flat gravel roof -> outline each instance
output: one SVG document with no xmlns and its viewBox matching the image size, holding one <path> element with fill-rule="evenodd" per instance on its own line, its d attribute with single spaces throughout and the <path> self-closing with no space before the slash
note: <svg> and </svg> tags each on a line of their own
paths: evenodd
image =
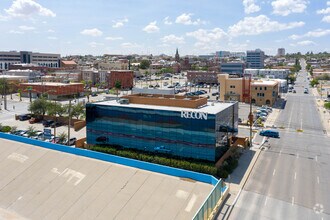
<svg viewBox="0 0 330 220">
<path fill-rule="evenodd" d="M 171 176 L 147 171 L 61 152 L 47 149 L 31 145 L 4 139 L 0 139 L 0 219 L 98 219 L 174 219 L 191 219 L 200 207 L 213 188 L 212 184 L 191 181 Z"/>
</svg>

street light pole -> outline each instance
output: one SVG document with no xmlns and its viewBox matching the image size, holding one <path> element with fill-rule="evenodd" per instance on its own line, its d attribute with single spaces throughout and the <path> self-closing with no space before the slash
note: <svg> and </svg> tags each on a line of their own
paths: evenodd
<svg viewBox="0 0 330 220">
<path fill-rule="evenodd" d="M 69 112 L 68 127 L 68 138 L 67 145 L 70 145 L 70 133 L 71 119 L 71 98 L 69 101 L 69 107 L 68 112 Z"/>
</svg>

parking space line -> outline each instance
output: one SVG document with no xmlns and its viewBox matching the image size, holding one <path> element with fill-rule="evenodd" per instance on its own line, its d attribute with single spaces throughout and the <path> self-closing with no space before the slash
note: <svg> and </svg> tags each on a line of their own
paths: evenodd
<svg viewBox="0 0 330 220">
<path fill-rule="evenodd" d="M 266 206 L 268 198 L 267 196 L 265 200 L 264 206 Z"/>
<path fill-rule="evenodd" d="M 292 197 L 292 207 L 294 204 L 294 197 Z"/>
<path fill-rule="evenodd" d="M 276 172 L 276 171 L 274 168 L 273 175 L 274 176 Z"/>
<path fill-rule="evenodd" d="M 294 180 L 296 180 L 297 173 L 295 172 L 294 176 Z"/>
<path fill-rule="evenodd" d="M 317 176 L 317 183 L 319 184 L 320 183 L 319 176 Z"/>
</svg>

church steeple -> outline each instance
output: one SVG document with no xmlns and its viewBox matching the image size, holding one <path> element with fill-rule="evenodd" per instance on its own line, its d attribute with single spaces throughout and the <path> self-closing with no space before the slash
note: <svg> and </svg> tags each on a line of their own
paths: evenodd
<svg viewBox="0 0 330 220">
<path fill-rule="evenodd" d="M 175 60 L 176 62 L 180 62 L 180 57 L 178 52 L 178 48 L 176 48 Z"/>
</svg>

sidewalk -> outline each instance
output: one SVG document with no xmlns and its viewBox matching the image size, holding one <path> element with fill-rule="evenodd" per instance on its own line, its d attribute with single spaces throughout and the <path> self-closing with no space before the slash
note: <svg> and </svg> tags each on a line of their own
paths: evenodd
<svg viewBox="0 0 330 220">
<path fill-rule="evenodd" d="M 316 88 L 312 88 L 312 93 L 316 100 L 316 102 L 321 119 L 321 120 L 323 124 L 324 130 L 326 134 L 326 135 L 330 137 L 330 110 L 325 109 L 324 106 L 324 100 L 320 99 L 320 95 Z"/>
<path fill-rule="evenodd" d="M 261 152 L 261 148 L 264 143 L 264 137 L 259 136 L 255 135 L 253 139 L 253 147 L 249 149 L 245 149 L 239 160 L 239 165 L 234 171 L 225 181 L 229 186 L 229 190 L 230 189 L 228 198 L 220 209 L 216 219 L 228 219 L 229 215 L 235 204 L 253 168 Z M 269 115 L 265 123 L 264 122 L 265 127 L 273 127 L 274 124 L 278 116 L 282 109 L 277 109 L 273 108 L 273 111 Z"/>
</svg>

